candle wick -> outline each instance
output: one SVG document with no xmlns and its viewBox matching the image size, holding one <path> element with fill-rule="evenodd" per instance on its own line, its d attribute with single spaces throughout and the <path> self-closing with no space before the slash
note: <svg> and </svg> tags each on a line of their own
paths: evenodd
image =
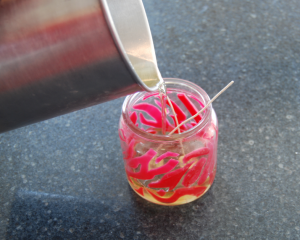
<svg viewBox="0 0 300 240">
<path fill-rule="evenodd" d="M 182 124 L 177 125 L 177 127 L 172 130 L 168 135 L 170 136 L 171 135 L 178 129 L 183 125 L 188 122 L 192 120 L 199 115 L 209 107 L 215 100 L 231 86 L 234 82 L 235 81 L 231 81 L 228 85 L 219 92 L 214 98 L 210 100 L 206 106 L 193 116 L 190 118 L 181 123 Z"/>
</svg>

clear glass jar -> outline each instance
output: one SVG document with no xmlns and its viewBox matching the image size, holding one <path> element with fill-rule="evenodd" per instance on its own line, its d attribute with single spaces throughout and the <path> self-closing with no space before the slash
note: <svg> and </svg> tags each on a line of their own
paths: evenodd
<svg viewBox="0 0 300 240">
<path fill-rule="evenodd" d="M 167 117 L 166 125 L 167 135 L 160 135 L 160 129 L 163 121 L 161 121 L 161 105 L 159 101 L 158 93 L 140 92 L 127 97 L 123 104 L 119 127 L 119 133 L 126 172 L 129 184 L 136 193 L 145 199 L 156 204 L 171 206 L 188 203 L 197 199 L 207 192 L 214 180 L 216 171 L 217 160 L 218 125 L 216 113 L 210 105 L 198 118 L 182 126 L 180 132 L 178 131 L 171 135 L 167 134 L 176 127 L 176 121 L 169 105 L 166 111 Z M 172 101 L 179 123 L 183 122 L 187 118 L 193 115 L 207 104 L 210 100 L 205 91 L 198 86 L 186 80 L 174 79 L 165 79 L 168 95 Z"/>
</svg>

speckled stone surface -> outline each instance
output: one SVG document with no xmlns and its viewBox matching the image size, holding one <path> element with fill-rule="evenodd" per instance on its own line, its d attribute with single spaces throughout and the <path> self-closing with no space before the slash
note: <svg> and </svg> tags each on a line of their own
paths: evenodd
<svg viewBox="0 0 300 240">
<path fill-rule="evenodd" d="M 0 135 L 0 239 L 177 239 L 181 240 L 206 239 L 300 239 L 300 61 L 300 0 L 266 0 L 262 1 L 238 0 L 144 0 L 151 27 L 160 67 L 163 77 L 175 77 L 189 80 L 199 84 L 211 97 L 230 81 L 235 80 L 235 85 L 213 104 L 220 122 L 218 161 L 218 169 L 214 185 L 204 197 L 187 205 L 175 207 L 163 207 L 146 202 L 133 192 L 126 181 L 117 131 L 122 99 L 117 100 L 9 132 Z"/>
</svg>

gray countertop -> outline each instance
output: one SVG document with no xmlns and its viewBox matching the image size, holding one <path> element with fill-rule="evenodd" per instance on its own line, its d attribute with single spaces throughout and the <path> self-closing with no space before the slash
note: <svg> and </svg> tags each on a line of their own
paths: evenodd
<svg viewBox="0 0 300 240">
<path fill-rule="evenodd" d="M 165 207 L 146 202 L 131 190 L 125 176 L 117 129 L 123 98 L 0 135 L 0 239 L 9 239 L 188 239 L 300 239 L 300 85 L 300 0 L 265 0 L 261 1 L 239 0 L 144 0 L 152 31 L 159 65 L 163 76 L 181 78 L 195 82 L 213 96 L 232 79 L 236 83 L 213 104 L 219 119 L 218 169 L 214 184 L 204 197 L 187 205 L 172 207 Z"/>
</svg>

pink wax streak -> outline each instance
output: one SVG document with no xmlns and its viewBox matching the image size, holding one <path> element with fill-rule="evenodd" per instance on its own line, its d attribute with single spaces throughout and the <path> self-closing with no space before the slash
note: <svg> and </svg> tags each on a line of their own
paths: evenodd
<svg viewBox="0 0 300 240">
<path fill-rule="evenodd" d="M 135 172 L 133 171 L 128 168 L 126 169 L 128 176 L 143 180 L 148 180 L 152 179 L 157 175 L 164 174 L 171 171 L 173 169 L 178 165 L 178 161 L 173 159 L 171 159 L 164 165 L 158 168 L 150 170 L 148 170 L 148 168 L 149 162 L 158 154 L 152 149 L 150 149 L 146 154 L 140 157 L 135 158 L 128 161 L 127 162 L 127 166 L 133 168 L 137 168 L 141 165 L 139 172 Z"/>
<path fill-rule="evenodd" d="M 170 102 L 171 102 L 179 124 L 186 120 L 186 115 L 182 110 L 174 101 L 170 100 Z M 187 128 L 185 124 L 181 126 L 180 129 L 182 132 L 187 130 Z M 170 115 L 170 116 L 173 120 L 174 124 L 174 126 L 178 126 L 176 124 L 175 116 L 174 115 Z M 166 102 L 169 107 L 171 107 L 169 101 Z M 179 133 L 178 129 L 176 132 L 175 130 L 175 133 Z"/>
<path fill-rule="evenodd" d="M 192 188 L 183 188 L 176 190 L 172 196 L 168 198 L 160 197 L 156 195 L 149 190 L 147 188 L 148 193 L 149 193 L 158 201 L 164 203 L 172 203 L 176 202 L 179 198 L 185 195 L 192 195 L 198 197 L 202 195 L 206 190 L 208 188 L 204 187 L 194 187 Z M 161 190 L 159 195 L 163 194 L 163 192 Z"/>
<path fill-rule="evenodd" d="M 160 127 L 162 126 L 161 111 L 156 107 L 148 103 L 141 103 L 133 106 L 133 107 L 135 110 L 139 110 L 144 111 L 150 115 L 155 121 L 150 121 L 151 123 L 152 124 L 156 125 L 152 127 Z M 140 112 L 140 116 L 141 118 L 141 114 Z"/>
<path fill-rule="evenodd" d="M 130 158 L 127 162 L 127 165 L 132 168 L 137 168 L 141 163 L 141 171 L 145 169 L 143 168 L 147 168 L 148 170 L 148 165 L 152 158 L 156 156 L 157 153 L 152 149 L 149 150 L 149 151 L 142 156 L 131 159 Z"/>
<path fill-rule="evenodd" d="M 155 163 L 158 163 L 165 158 L 170 157 L 175 157 L 179 156 L 179 154 L 171 152 L 167 152 L 161 155 L 161 156 L 156 159 Z"/>
<path fill-rule="evenodd" d="M 144 192 L 142 187 L 138 188 L 140 189 L 135 189 L 136 192 L 143 196 L 144 196 Z"/>
<path fill-rule="evenodd" d="M 125 142 L 126 138 L 125 140 L 124 130 L 123 129 L 119 129 L 119 136 L 121 141 Z"/>
<path fill-rule="evenodd" d="M 205 165 L 207 159 L 205 158 L 201 158 L 188 172 L 185 176 L 183 180 L 182 185 L 186 187 L 190 187 L 193 183 L 195 183 L 201 173 L 202 170 Z"/>
<path fill-rule="evenodd" d="M 169 191 L 173 190 L 177 185 L 180 181 L 183 176 L 187 171 L 192 164 L 191 162 L 184 167 L 168 173 L 163 176 L 162 179 L 156 182 L 153 182 L 148 185 L 151 188 L 169 188 Z"/>
<path fill-rule="evenodd" d="M 184 121 L 186 120 L 186 115 L 182 109 L 174 102 L 171 100 L 170 100 L 173 106 L 175 113 L 176 113 L 179 124 Z M 167 104 L 168 105 L 171 107 L 168 101 Z"/>
<path fill-rule="evenodd" d="M 161 102 L 161 106 L 162 112 L 161 110 L 162 126 L 162 134 L 164 135 L 166 134 L 167 124 L 166 126 L 167 122 L 167 118 L 165 108 L 166 110 L 166 96 L 163 94 L 160 95 Z"/>
<path fill-rule="evenodd" d="M 192 127 L 196 126 L 198 124 L 194 122 L 189 123 L 193 126 Z"/>
<path fill-rule="evenodd" d="M 179 94 L 177 95 L 179 99 L 185 106 L 188 110 L 192 116 L 198 113 L 198 111 L 199 111 L 185 94 Z M 193 119 L 195 119 L 197 123 L 201 121 L 202 118 L 199 114 L 198 116 Z"/>
<path fill-rule="evenodd" d="M 202 174 L 199 179 L 197 184 L 200 185 L 201 185 L 205 182 L 209 175 L 208 168 L 205 167 L 202 173 Z"/>
<path fill-rule="evenodd" d="M 185 155 L 184 159 L 183 157 L 183 162 L 185 163 L 189 161 L 191 159 L 195 157 L 199 157 L 200 156 L 206 155 L 210 152 L 209 148 L 203 147 L 205 148 L 201 148 L 193 151 Z"/>
<path fill-rule="evenodd" d="M 156 134 L 158 132 L 156 130 L 152 129 L 148 129 L 145 131 L 152 134 Z"/>
<path fill-rule="evenodd" d="M 137 142 L 133 139 L 132 139 L 128 146 L 127 151 L 125 151 L 123 152 L 124 156 L 124 159 L 129 159 L 133 157 L 134 155 L 134 147 L 136 143 Z"/>
<path fill-rule="evenodd" d="M 208 158 L 206 164 L 200 177 L 198 180 L 197 184 L 200 185 L 204 184 L 208 177 L 213 177 L 214 179 L 214 176 L 211 176 L 215 173 L 213 171 L 215 164 L 215 153 L 213 144 L 209 142 L 207 145 L 207 149 L 209 149 Z M 211 182 L 211 179 L 210 180 Z"/>
<path fill-rule="evenodd" d="M 134 125 L 135 124 L 137 123 L 137 114 L 138 113 L 134 112 L 130 115 L 130 118 Z"/>
<path fill-rule="evenodd" d="M 153 121 L 146 119 L 142 113 L 139 113 L 140 121 L 142 124 L 158 128 L 161 128 L 161 124 L 157 123 L 157 121 Z"/>
<path fill-rule="evenodd" d="M 128 132 L 126 125 L 122 122 L 121 123 L 122 128 L 120 129 L 119 130 L 119 136 L 121 140 L 121 142 L 125 142 L 127 144 L 131 144 L 129 143 L 133 140 L 134 136 L 132 133 L 131 135 L 129 130 Z M 126 136 L 126 134 L 128 135 L 129 133 L 129 136 Z"/>
<path fill-rule="evenodd" d="M 167 192 L 164 191 L 164 190 L 161 190 L 157 191 L 157 194 L 160 196 L 165 196 Z"/>
<path fill-rule="evenodd" d="M 161 102 L 159 102 L 159 101 L 155 99 L 154 101 L 161 109 L 162 107 Z"/>
<path fill-rule="evenodd" d="M 140 121 L 142 124 L 157 128 L 162 128 L 162 114 L 161 110 L 154 106 L 148 103 L 140 103 L 142 104 L 137 104 L 132 107 L 136 110 L 138 110 L 143 111 L 150 115 L 154 120 L 155 121 L 146 119 L 142 113 L 139 113 Z M 171 125 L 167 119 L 166 124 L 168 130 Z"/>
</svg>

